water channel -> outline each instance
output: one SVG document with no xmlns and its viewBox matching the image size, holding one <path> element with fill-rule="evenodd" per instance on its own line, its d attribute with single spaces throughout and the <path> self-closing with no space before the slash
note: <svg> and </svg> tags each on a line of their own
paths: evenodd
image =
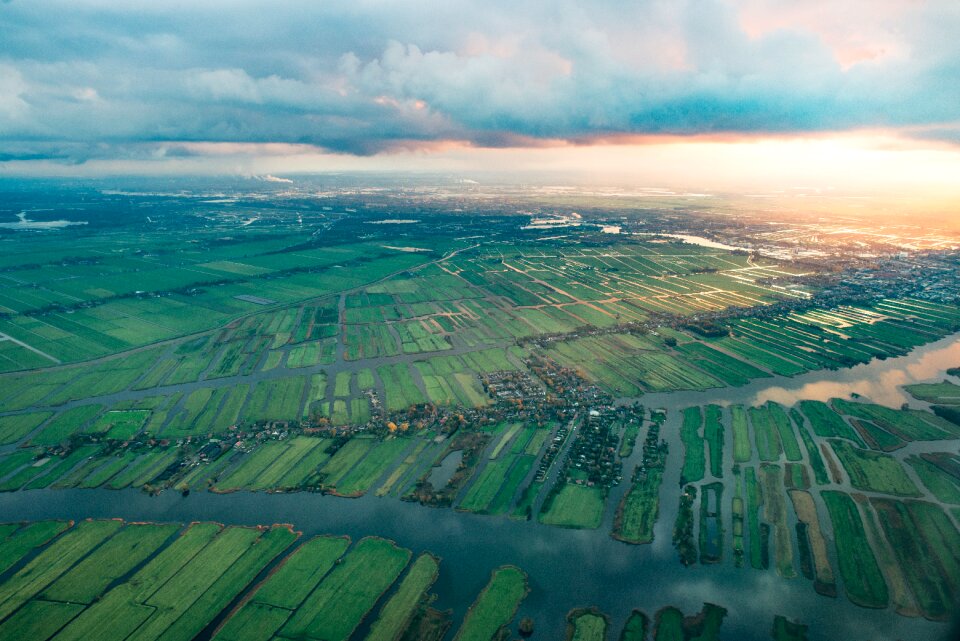
<svg viewBox="0 0 960 641">
<path fill-rule="evenodd" d="M 601 528 L 589 531 L 560 529 L 527 522 L 424 507 L 370 494 L 354 500 L 307 493 L 289 494 L 239 493 L 220 495 L 198 491 L 185 498 L 172 491 L 153 498 L 137 490 L 34 490 L 0 494 L 2 521 L 58 518 L 119 517 L 130 520 L 173 521 L 212 520 L 230 524 L 292 523 L 307 536 L 320 533 L 348 534 L 355 540 L 371 534 L 390 538 L 415 552 L 430 551 L 442 557 L 441 574 L 433 589 L 439 596 L 436 607 L 452 609 L 455 623 L 449 638 L 496 566 L 513 563 L 528 573 L 531 590 L 517 615 L 534 617 L 537 628 L 534 639 L 563 639 L 566 613 L 572 608 L 596 605 L 612 618 L 608 638 L 615 639 L 633 608 L 643 609 L 649 616 L 666 605 L 676 605 L 689 616 L 698 612 L 706 601 L 729 609 L 721 630 L 722 639 L 768 640 L 775 614 L 782 614 L 810 625 L 808 639 L 899 639 L 913 641 L 947 638 L 949 626 L 897 615 L 892 609 L 870 610 L 854 606 L 842 595 L 831 599 L 815 593 L 809 580 L 780 578 L 772 567 L 764 571 L 734 567 L 730 547 L 730 487 L 723 496 L 724 560 L 718 565 L 681 567 L 670 539 L 678 502 L 682 451 L 678 436 L 678 409 L 695 403 L 755 404 L 770 400 L 787 403 L 803 398 L 825 399 L 854 392 L 894 407 L 905 401 L 922 408 L 899 387 L 907 383 L 946 379 L 945 369 L 960 365 L 960 333 L 918 349 L 904 357 L 873 362 L 846 370 L 815 372 L 793 378 L 770 377 L 740 388 L 650 395 L 638 399 L 649 407 L 666 407 L 670 414 L 663 433 L 670 446 L 654 543 L 636 547 L 612 540 L 609 535 L 616 506 L 628 483 L 613 489 Z M 639 460 L 640 446 L 623 465 L 626 479 Z M 732 435 L 726 435 L 726 461 L 732 461 Z M 832 561 L 840 583 L 836 558 Z"/>
</svg>

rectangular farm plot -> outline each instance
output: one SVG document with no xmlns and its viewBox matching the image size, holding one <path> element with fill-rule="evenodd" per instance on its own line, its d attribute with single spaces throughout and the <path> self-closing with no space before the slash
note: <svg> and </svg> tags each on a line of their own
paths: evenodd
<svg viewBox="0 0 960 641">
<path fill-rule="evenodd" d="M 605 506 L 605 495 L 600 488 L 564 483 L 555 495 L 545 501 L 544 506 L 538 517 L 539 522 L 549 525 L 564 527 L 588 529 L 594 529 L 600 526 Z"/>
<path fill-rule="evenodd" d="M 911 456 L 905 460 L 914 470 L 921 481 L 941 503 L 960 505 L 960 455 L 945 453 L 927 453 L 916 456 Z"/>
<path fill-rule="evenodd" d="M 0 627 L 0 638 L 9 639 L 36 639 L 45 641 L 85 609 L 83 605 L 77 604 L 36 600 L 29 602 L 3 623 Z"/>
<path fill-rule="evenodd" d="M 489 404 L 490 400 L 484 391 L 474 371 L 486 371 L 488 365 L 479 359 L 487 357 L 483 354 L 477 352 L 462 356 L 435 357 L 428 360 L 414 363 L 424 382 L 424 387 L 431 402 L 438 405 L 462 405 L 468 407 L 479 407 Z M 465 361 L 470 358 L 470 367 Z"/>
<path fill-rule="evenodd" d="M 240 411 L 247 399 L 250 388 L 246 383 L 230 387 L 210 388 L 201 388 L 193 391 L 183 401 L 183 408 L 172 413 L 161 433 L 165 437 L 174 437 L 220 433 L 235 425 L 240 417 Z M 160 414 L 156 413 L 148 425 L 148 430 L 152 431 L 156 423 L 163 423 Z"/>
<path fill-rule="evenodd" d="M 700 390 L 723 385 L 716 378 L 671 355 L 646 338 L 623 334 L 596 337 L 589 337 L 556 343 L 547 350 L 548 355 L 562 365 L 580 370 L 614 394 L 633 396 L 639 395 L 643 391 L 655 392 L 678 390 Z"/>
<path fill-rule="evenodd" d="M 394 365 L 386 365 L 377 368 L 377 373 L 383 383 L 386 394 L 386 406 L 389 411 L 401 411 L 413 405 L 425 403 L 426 399 L 414 381 L 410 370 L 406 364 L 399 363 Z"/>
<path fill-rule="evenodd" d="M 339 495 L 356 496 L 367 492 L 381 476 L 403 457 L 404 453 L 412 443 L 411 439 L 390 437 L 375 445 L 359 462 L 336 483 L 336 490 Z"/>
<path fill-rule="evenodd" d="M 49 422 L 43 430 L 34 436 L 30 441 L 33 445 L 55 445 L 67 439 L 73 434 L 79 433 L 93 418 L 103 411 L 103 405 L 92 404 L 75 407 L 60 413 Z"/>
<path fill-rule="evenodd" d="M 70 523 L 62 521 L 40 521 L 20 526 L 16 524 L 6 524 L 0 527 L 0 568 L 0 572 L 5 572 L 25 555 L 35 548 L 43 545 L 70 527 Z"/>
<path fill-rule="evenodd" d="M 243 489 L 260 490 L 295 487 L 309 476 L 315 470 L 319 462 L 326 459 L 325 451 L 330 445 L 330 440 L 305 437 L 295 437 L 289 440 L 273 441 L 263 444 L 253 452 L 244 456 L 234 467 L 217 482 L 216 491 L 230 491 Z M 301 478 L 292 473 L 305 462 L 312 462 L 312 469 L 303 469 Z"/>
<path fill-rule="evenodd" d="M 265 641 L 271 639 L 286 622 L 294 611 L 315 588 L 348 548 L 350 541 L 344 537 L 317 537 L 305 543 L 292 553 L 254 594 L 251 599 L 233 612 L 213 637 L 220 641 Z"/>
<path fill-rule="evenodd" d="M 886 583 L 877 563 L 873 550 L 869 543 L 857 505 L 849 496 L 840 492 L 828 491 L 821 494 L 829 512 L 841 575 L 848 598 L 860 606 L 880 608 L 887 606 L 889 597 Z"/>
<path fill-rule="evenodd" d="M 107 438 L 121 440 L 129 439 L 141 431 L 152 413 L 148 410 L 111 410 L 102 415 L 90 426 L 89 431 L 103 433 Z"/>
<path fill-rule="evenodd" d="M 51 412 L 36 412 L 24 414 L 11 415 L 0 417 L 0 445 L 5 445 L 14 443 L 28 435 L 42 424 L 53 415 Z"/>
<path fill-rule="evenodd" d="M 469 609 L 462 625 L 453 641 L 490 641 L 498 630 L 512 621 L 521 602 L 528 592 L 526 575 L 518 568 L 511 566 L 504 566 L 494 571 L 489 582 Z"/>
<path fill-rule="evenodd" d="M 691 407 L 683 410 L 683 420 L 681 430 L 681 438 L 684 448 L 684 462 L 681 474 L 681 485 L 702 480 L 705 472 L 705 454 L 704 439 L 701 433 L 703 422 L 703 415 L 699 407 Z"/>
<path fill-rule="evenodd" d="M 130 524 L 123 528 L 107 541 L 42 592 L 41 597 L 47 600 L 89 604 L 101 594 L 111 582 L 133 569 L 154 552 L 180 528 L 176 525 L 162 525 Z"/>
<path fill-rule="evenodd" d="M 7 617 L 61 576 L 77 562 L 120 529 L 121 525 L 120 521 L 86 521 L 71 529 L 29 562 L 0 586 L 0 618 Z"/>
<path fill-rule="evenodd" d="M 409 625 L 427 591 L 436 580 L 439 573 L 439 560 L 426 553 L 419 556 L 414 562 L 392 597 L 384 604 L 365 641 L 397 641 Z"/>
<path fill-rule="evenodd" d="M 377 538 L 365 538 L 357 544 L 306 599 L 281 629 L 278 636 L 293 639 L 305 638 L 329 641 L 346 641 L 384 593 L 394 582 L 409 562 L 412 553 L 386 540 Z"/>
<path fill-rule="evenodd" d="M 214 524 L 193 524 L 133 575 L 130 580 L 115 587 L 81 614 L 62 631 L 57 639 L 78 640 L 96 638 L 126 638 L 135 631 L 134 639 L 192 639 L 252 580 L 261 569 L 295 540 L 296 535 L 287 528 L 277 527 L 267 530 L 233 527 L 224 529 Z"/>
<path fill-rule="evenodd" d="M 259 382 L 253 390 L 243 411 L 242 420 L 255 422 L 260 421 L 295 421 L 301 418 L 302 397 L 307 378 L 303 376 L 296 376 Z"/>
<path fill-rule="evenodd" d="M 934 620 L 948 620 L 954 612 L 954 605 L 959 597 L 960 563 L 955 555 L 960 544 L 960 536 L 947 515 L 938 507 L 932 504 L 918 501 L 901 502 L 890 499 L 875 498 L 871 501 L 902 572 L 924 616 Z"/>
<path fill-rule="evenodd" d="M 919 491 L 902 466 L 895 458 L 881 453 L 858 449 L 843 440 L 832 440 L 830 443 L 840 462 L 848 474 L 852 485 L 861 490 L 873 491 L 902 496 L 919 496 Z"/>
<path fill-rule="evenodd" d="M 23 370 L 50 366 L 60 364 L 57 360 L 31 350 L 14 341 L 0 338 L 0 372 Z"/>
<path fill-rule="evenodd" d="M 828 404 L 818 401 L 803 400 L 798 405 L 799 409 L 809 420 L 815 434 L 821 437 L 838 437 L 847 439 L 861 447 L 865 447 L 863 440 L 851 426 L 836 412 Z"/>
<path fill-rule="evenodd" d="M 521 455 L 510 453 L 497 460 L 489 462 L 476 477 L 463 499 L 458 506 L 459 510 L 483 513 L 505 513 L 512 503 L 514 495 L 531 470 L 536 457 L 529 455 Z"/>
<path fill-rule="evenodd" d="M 321 470 L 324 485 L 331 486 L 336 486 L 344 476 L 348 474 L 358 462 L 372 450 L 377 443 L 373 437 L 357 437 L 348 441 L 339 448 Z"/>
<path fill-rule="evenodd" d="M 310 367 L 318 365 L 328 365 L 334 363 L 334 358 L 336 346 L 336 341 L 332 339 L 303 343 L 295 346 L 290 349 L 287 355 L 286 364 L 287 368 L 297 368 Z"/>
<path fill-rule="evenodd" d="M 367 359 L 385 356 L 394 356 L 401 353 L 401 348 L 398 340 L 390 330 L 390 326 L 384 323 L 373 325 L 346 325 L 344 335 L 344 359 L 349 360 Z"/>
<path fill-rule="evenodd" d="M 136 630 L 136 637 L 142 639 L 171 638 L 173 631 L 184 628 L 181 638 L 193 638 L 185 633 L 191 628 L 198 632 L 220 611 L 211 606 L 224 605 L 252 579 L 250 570 L 258 570 L 296 538 L 289 530 L 279 536 L 270 531 L 263 535 L 263 545 L 253 545 L 261 540 L 261 532 L 255 529 L 231 527 L 222 531 L 178 572 L 146 598 L 141 605 L 148 607 L 151 614 Z M 235 567 L 247 576 L 235 576 Z M 273 539 L 279 539 L 280 545 L 270 545 Z M 249 567 L 252 557 L 254 567 Z"/>
</svg>

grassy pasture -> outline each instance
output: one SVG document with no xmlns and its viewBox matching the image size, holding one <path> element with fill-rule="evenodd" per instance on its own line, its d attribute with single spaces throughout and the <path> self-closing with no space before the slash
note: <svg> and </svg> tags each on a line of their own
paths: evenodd
<svg viewBox="0 0 960 641">
<path fill-rule="evenodd" d="M 682 412 L 683 418 L 680 435 L 684 448 L 684 462 L 681 474 L 681 485 L 702 480 L 705 472 L 705 460 L 704 441 L 701 431 L 703 424 L 703 414 L 700 407 L 687 407 Z"/>
<path fill-rule="evenodd" d="M 84 521 L 59 537 L 48 547 L 0 585 L 0 618 L 5 618 L 38 594 L 48 585 L 60 577 L 78 561 L 104 541 L 115 534 L 121 526 L 120 521 Z"/>
<path fill-rule="evenodd" d="M 462 625 L 454 637 L 455 641 L 488 641 L 494 637 L 498 630 L 512 620 L 521 602 L 528 592 L 526 575 L 518 568 L 511 566 L 504 566 L 494 571 L 488 583 L 469 609 Z"/>
<path fill-rule="evenodd" d="M 409 551 L 398 547 L 389 541 L 377 538 L 365 538 L 358 543 L 306 598 L 280 631 L 280 636 L 296 638 L 314 638 L 329 641 L 344 641 L 349 637 L 382 595 L 394 582 L 407 565 L 411 555 Z"/>
<path fill-rule="evenodd" d="M 0 569 L 0 573 L 5 572 L 26 554 L 33 549 L 46 543 L 70 527 L 70 523 L 62 521 L 39 521 L 21 526 L 17 524 L 7 524 L 0 527 Z"/>
<path fill-rule="evenodd" d="M 845 441 L 832 439 L 831 445 L 841 464 L 848 474 L 852 485 L 858 489 L 886 493 L 901 496 L 919 496 L 918 490 L 899 462 L 894 458 L 884 454 L 856 448 Z"/>
<path fill-rule="evenodd" d="M 337 492 L 346 495 L 358 495 L 367 492 L 372 486 L 393 464 L 411 444 L 411 439 L 392 437 L 378 443 L 348 472 L 336 483 Z"/>
<path fill-rule="evenodd" d="M 888 590 L 882 574 L 877 564 L 872 548 L 868 542 L 858 508 L 849 496 L 840 492 L 826 491 L 821 494 L 828 510 L 832 524 L 833 538 L 836 547 L 840 571 L 848 598 L 853 602 L 864 607 L 881 608 L 886 607 L 888 602 Z"/>
<path fill-rule="evenodd" d="M 737 405 L 732 405 L 730 409 L 733 432 L 734 450 L 734 460 L 738 463 L 742 463 L 749 462 L 752 458 L 752 448 L 749 433 L 749 426 L 747 420 L 747 413 L 743 406 Z"/>
<path fill-rule="evenodd" d="M 608 623 L 606 617 L 600 614 L 590 611 L 568 615 L 567 634 L 567 638 L 571 641 L 606 641 Z"/>
<path fill-rule="evenodd" d="M 53 445 L 63 442 L 72 434 L 80 432 L 89 421 L 95 417 L 103 410 L 104 406 L 97 404 L 90 404 L 72 408 L 57 415 L 36 435 L 31 440 L 31 444 L 44 445 Z"/>
<path fill-rule="evenodd" d="M 42 424 L 53 415 L 51 412 L 35 412 L 31 413 L 4 416 L 0 417 L 0 445 L 6 445 L 14 443 L 25 437 Z"/>
<path fill-rule="evenodd" d="M 960 542 L 960 535 L 943 512 L 931 504 L 916 502 L 905 503 L 889 499 L 874 499 L 870 502 L 877 512 L 881 525 L 919 607 L 925 617 L 936 620 L 946 620 L 950 618 L 960 592 L 957 582 L 960 577 L 960 566 L 955 553 Z"/>
<path fill-rule="evenodd" d="M 406 629 L 429 588 L 436 580 L 439 573 L 439 560 L 429 554 L 422 554 L 416 559 L 392 596 L 384 605 L 366 637 L 366 641 L 397 641 Z"/>
<path fill-rule="evenodd" d="M 562 487 L 545 508 L 538 516 L 538 520 L 542 523 L 556 526 L 581 529 L 594 529 L 600 526 L 605 504 L 604 492 L 598 488 L 568 483 L 564 483 Z"/>
</svg>

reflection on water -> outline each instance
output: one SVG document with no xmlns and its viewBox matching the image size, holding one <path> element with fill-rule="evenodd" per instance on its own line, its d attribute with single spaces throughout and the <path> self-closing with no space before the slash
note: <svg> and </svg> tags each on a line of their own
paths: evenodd
<svg viewBox="0 0 960 641">
<path fill-rule="evenodd" d="M 790 389 L 785 386 L 770 387 L 756 394 L 752 402 L 756 405 L 771 400 L 790 405 L 802 399 L 826 400 L 830 398 L 843 397 L 856 393 L 877 403 L 893 407 L 916 401 L 901 387 L 938 378 L 947 378 L 944 370 L 960 365 L 960 335 L 946 338 L 946 345 L 941 345 L 944 341 L 938 342 L 904 357 L 874 362 L 846 370 L 825 373 L 832 379 L 802 383 L 800 387 Z"/>
<path fill-rule="evenodd" d="M 292 523 L 307 536 L 319 533 L 349 534 L 355 540 L 368 535 L 385 536 L 418 553 L 429 549 L 443 559 L 439 578 L 433 589 L 439 596 L 435 607 L 452 609 L 457 623 L 488 580 L 493 567 L 513 563 L 528 572 L 531 591 L 516 616 L 535 619 L 538 639 L 563 639 L 565 614 L 572 608 L 596 605 L 612 617 L 609 638 L 615 638 L 633 608 L 641 608 L 651 615 L 663 606 L 673 604 L 689 615 L 699 612 L 704 601 L 722 605 L 730 611 L 721 628 L 721 637 L 740 641 L 769 640 L 774 615 L 782 614 L 810 625 L 809 639 L 893 639 L 925 641 L 948 635 L 948 626 L 899 616 L 892 609 L 868 610 L 854 606 L 843 596 L 831 599 L 816 594 L 808 580 L 779 578 L 773 568 L 765 571 L 733 567 L 728 536 L 724 539 L 724 560 L 718 565 L 681 567 L 670 539 L 680 488 L 679 408 L 690 404 L 792 402 L 801 398 L 826 399 L 855 392 L 894 407 L 907 399 L 900 385 L 942 377 L 946 368 L 960 366 L 960 333 L 899 358 L 873 362 L 847 370 L 816 372 L 794 378 L 765 378 L 742 388 L 643 396 L 644 405 L 670 409 L 663 435 L 670 444 L 653 544 L 631 547 L 609 537 L 613 511 L 627 484 L 613 490 L 601 529 L 590 531 L 567 530 L 499 517 L 472 515 L 448 509 L 432 509 L 370 494 L 358 499 L 343 499 L 311 493 L 275 494 L 242 492 L 220 495 L 200 491 L 184 498 L 172 491 L 153 498 L 135 490 L 40 490 L 0 493 L 0 512 L 5 520 L 53 518 L 121 517 L 130 520 L 187 521 L 207 519 L 234 524 Z M 462 451 L 448 455 L 429 477 L 436 488 L 446 483 L 462 461 Z M 723 521 L 709 524 L 711 534 L 733 531 L 730 510 L 723 509 Z"/>
<path fill-rule="evenodd" d="M 745 251 L 747 248 L 733 246 L 714 241 L 704 237 L 687 234 L 661 233 L 638 233 L 633 235 L 658 236 L 674 238 L 682 240 L 687 243 L 704 247 L 716 249 L 721 249 L 729 251 Z"/>
<path fill-rule="evenodd" d="M 782 614 L 810 625 L 810 641 L 833 639 L 900 639 L 904 641 L 925 641 L 942 637 L 946 626 L 899 616 L 891 610 L 859 609 L 844 598 L 830 599 L 817 595 L 808 581 L 781 579 L 774 570 L 734 569 L 727 553 L 722 565 L 682 567 L 669 541 L 677 491 L 665 492 L 653 545 L 631 546 L 612 540 L 606 528 L 590 531 L 561 529 L 508 519 L 431 508 L 368 495 L 359 499 L 344 499 L 312 493 L 272 494 L 241 492 L 223 495 L 200 492 L 185 498 L 172 491 L 153 498 L 135 490 L 36 490 L 0 494 L 0 511 L 6 519 L 117 517 L 128 519 L 185 522 L 201 519 L 231 524 L 293 523 L 306 537 L 322 533 L 348 534 L 355 540 L 371 534 L 390 538 L 417 553 L 428 550 L 443 558 L 440 576 L 432 591 L 439 595 L 434 607 L 451 608 L 458 623 L 497 565 L 514 564 L 528 572 L 531 591 L 516 616 L 535 618 L 538 639 L 563 639 L 565 614 L 573 608 L 596 605 L 611 616 L 611 638 L 615 638 L 633 608 L 641 608 L 651 615 L 663 606 L 674 604 L 687 614 L 697 613 L 705 601 L 721 605 L 730 611 L 721 628 L 722 638 L 743 641 L 769 641 L 774 614 Z"/>
<path fill-rule="evenodd" d="M 774 377 L 756 380 L 744 387 L 709 390 L 701 392 L 681 392 L 645 395 L 641 401 L 652 407 L 679 407 L 687 405 L 715 403 L 720 405 L 739 404 L 759 405 L 771 400 L 790 406 L 802 399 L 826 401 L 832 398 L 845 398 L 857 394 L 877 403 L 892 407 L 907 403 L 915 407 L 925 407 L 924 403 L 912 398 L 902 387 L 910 384 L 948 379 L 946 370 L 960 365 L 960 332 L 915 350 L 906 356 L 881 360 L 875 359 L 869 363 L 842 370 L 821 370 L 794 377 Z"/>
<path fill-rule="evenodd" d="M 31 230 L 54 229 L 75 225 L 86 225 L 87 221 L 52 220 L 54 221 L 36 221 L 28 220 L 25 212 L 21 212 L 16 216 L 20 219 L 15 223 L 0 223 L 0 228 L 19 230 Z"/>
</svg>

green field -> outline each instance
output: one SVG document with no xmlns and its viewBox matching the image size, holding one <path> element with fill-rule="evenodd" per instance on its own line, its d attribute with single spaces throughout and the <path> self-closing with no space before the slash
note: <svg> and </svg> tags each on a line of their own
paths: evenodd
<svg viewBox="0 0 960 641">
<path fill-rule="evenodd" d="M 755 468 L 747 467 L 744 475 L 745 485 L 749 554 L 750 565 L 755 569 L 766 569 L 768 562 L 768 556 L 766 552 L 766 538 L 763 534 L 765 524 L 761 524 L 759 512 L 764 503 L 764 497 L 761 491 L 761 487 L 757 480 Z"/>
<path fill-rule="evenodd" d="M 179 527 L 174 525 L 157 526 L 132 524 L 125 527 L 45 589 L 41 594 L 42 598 L 49 600 L 89 604 L 99 597 L 110 583 L 136 567 L 145 559 L 156 551 Z"/>
<path fill-rule="evenodd" d="M 61 521 L 41 521 L 22 525 L 18 524 L 5 524 L 0 527 L 0 573 L 5 572 L 31 550 L 45 544 L 68 528 L 71 524 Z"/>
<path fill-rule="evenodd" d="M 805 424 L 804 417 L 796 407 L 790 410 L 790 414 L 798 430 L 806 451 L 808 463 L 813 472 L 817 485 L 824 485 L 829 484 L 830 480 L 827 473 L 826 467 L 815 442 L 811 436 Z"/>
<path fill-rule="evenodd" d="M 568 624 L 566 638 L 570 641 L 606 641 L 607 635 L 608 622 L 606 616 L 596 611 L 576 611 L 569 614 L 567 618 Z"/>
<path fill-rule="evenodd" d="M 780 436 L 769 406 L 762 407 L 751 407 L 748 411 L 756 442 L 758 454 L 761 461 L 772 462 L 779 460 L 782 452 L 782 448 Z"/>
<path fill-rule="evenodd" d="M 705 460 L 704 439 L 701 433 L 703 422 L 703 415 L 699 407 L 690 407 L 683 410 L 683 420 L 680 433 L 681 439 L 684 446 L 684 461 L 680 481 L 681 485 L 702 480 L 705 472 Z"/>
<path fill-rule="evenodd" d="M 455 641 L 488 641 L 493 638 L 499 629 L 510 622 L 528 591 L 526 575 L 518 568 L 511 566 L 505 566 L 494 571 L 489 582 L 471 606 L 460 629 L 454 637 Z"/>
<path fill-rule="evenodd" d="M 344 558 L 308 596 L 280 630 L 279 635 L 283 637 L 323 639 L 327 641 L 343 641 L 349 637 L 381 596 L 393 583 L 409 562 L 410 552 L 396 546 L 392 542 L 377 538 L 365 538 L 357 543 Z"/>
<path fill-rule="evenodd" d="M 874 499 L 870 502 L 876 510 L 884 532 L 890 543 L 901 569 L 924 616 L 936 620 L 948 620 L 954 614 L 956 602 L 960 596 L 960 561 L 955 554 L 960 547 L 960 534 L 941 510 L 932 504 L 920 502 L 903 502 L 886 499 Z"/>
<path fill-rule="evenodd" d="M 779 466 L 763 464 L 760 469 L 760 478 L 764 500 L 763 512 L 765 521 L 772 525 L 772 531 L 777 573 L 784 578 L 794 578 L 796 574 L 793 559 L 793 547 L 790 528 L 787 523 L 788 518 L 784 488 L 782 482 L 782 470 Z"/>
<path fill-rule="evenodd" d="M 5 618 L 41 592 L 49 584 L 60 577 L 77 562 L 103 541 L 115 534 L 121 526 L 120 521 L 85 521 L 59 537 L 48 547 L 0 585 L 0 618 Z"/>
<path fill-rule="evenodd" d="M 752 448 L 749 433 L 749 429 L 746 412 L 743 406 L 738 405 L 734 405 L 730 407 L 733 432 L 734 452 L 734 460 L 739 463 L 749 462 L 752 458 Z"/>
<path fill-rule="evenodd" d="M 562 527 L 592 529 L 599 527 L 604 512 L 605 500 L 603 491 L 597 488 L 565 483 L 548 504 L 545 501 L 544 508 L 537 517 L 541 523 Z"/>
<path fill-rule="evenodd" d="M 535 455 L 521 454 L 511 454 L 502 461 L 508 471 L 500 483 L 491 500 L 486 503 L 482 509 L 493 514 L 501 514 L 506 512 L 512 504 L 515 495 L 533 467 L 536 459 Z M 493 467 L 493 463 L 487 467 Z"/>
<path fill-rule="evenodd" d="M 685 617 L 677 607 L 669 606 L 658 611 L 655 616 L 654 632 L 653 637 L 654 641 L 716 641 L 720 639 L 720 628 L 727 613 L 726 609 L 711 603 L 704 603 L 703 608 L 699 614 L 692 616 Z"/>
<path fill-rule="evenodd" d="M 413 380 L 407 365 L 402 364 L 377 367 L 377 373 L 384 385 L 386 392 L 386 404 L 388 409 L 392 411 L 404 410 L 410 406 L 426 402 L 426 400 Z"/>
<path fill-rule="evenodd" d="M 372 486 L 410 445 L 412 441 L 404 438 L 391 437 L 376 444 L 352 469 L 335 482 L 328 478 L 327 482 L 335 485 L 337 493 L 345 495 L 358 495 L 367 492 Z"/>
<path fill-rule="evenodd" d="M 439 561 L 429 554 L 424 554 L 416 559 L 392 596 L 384 605 L 366 637 L 366 641 L 397 641 L 409 624 L 430 586 L 436 581 L 439 571 Z"/>
<path fill-rule="evenodd" d="M 657 467 L 648 471 L 642 478 L 635 482 L 625 495 L 618 509 L 618 515 L 613 534 L 616 539 L 639 544 L 652 542 L 654 537 L 653 528 L 659 515 L 659 493 L 662 477 L 662 470 Z"/>
<path fill-rule="evenodd" d="M 880 492 L 902 496 L 919 496 L 919 492 L 912 480 L 908 477 L 902 465 L 894 458 L 884 454 L 856 448 L 844 440 L 832 440 L 831 444 L 841 464 L 849 475 L 851 484 L 858 489 Z"/>
<path fill-rule="evenodd" d="M 934 495 L 941 503 L 954 504 L 960 504 L 960 479 L 953 473 L 960 470 L 960 459 L 957 455 L 941 454 L 911 456 L 905 460 L 914 470 L 921 481 Z"/>
<path fill-rule="evenodd" d="M 253 593 L 252 598 L 232 613 L 217 632 L 215 638 L 224 641 L 251 641 L 271 638 L 321 581 L 347 549 L 350 543 L 348 538 L 323 536 L 314 538 L 302 545 L 286 558 L 276 571 Z"/>
<path fill-rule="evenodd" d="M 719 479 L 723 477 L 723 458 L 724 436 L 724 427 L 721 418 L 722 411 L 720 407 L 716 405 L 709 405 L 704 408 L 704 437 L 709 447 L 710 472 L 713 477 Z"/>
<path fill-rule="evenodd" d="M 848 495 L 833 491 L 826 491 L 821 494 L 830 515 L 840 571 L 848 598 L 853 602 L 864 607 L 883 608 L 888 605 L 888 593 L 886 584 L 877 563 L 871 547 L 868 542 L 858 508 L 854 502 Z"/>
<path fill-rule="evenodd" d="M 91 404 L 72 408 L 59 414 L 50 421 L 43 430 L 31 439 L 31 444 L 44 445 L 54 445 L 65 441 L 73 434 L 81 432 L 85 425 L 104 410 L 104 406 L 97 404 Z"/>
<path fill-rule="evenodd" d="M 646 641 L 647 638 L 650 621 L 646 614 L 639 610 L 633 610 L 626 622 L 620 636 L 619 641 Z"/>
<path fill-rule="evenodd" d="M 63 627 L 57 639 L 125 638 L 162 639 L 189 641 L 221 614 L 267 565 L 298 538 L 289 527 L 255 528 L 229 527 L 197 522 L 181 532 L 180 525 L 127 524 L 116 521 L 93 521 L 73 526 L 0 586 L 0 605 L 10 617 L 0 630 L 37 634 Z M 346 538 L 316 537 L 291 553 L 241 605 L 228 615 L 215 636 L 219 639 L 268 639 L 283 627 L 305 623 L 312 638 L 346 638 L 406 565 L 410 553 L 380 539 L 364 539 L 338 563 L 350 543 Z M 403 629 L 436 576 L 437 561 L 427 554 L 418 559 L 380 615 Z M 20 546 L 20 555 L 58 533 L 66 524 L 43 522 L 22 527 L 0 526 L 14 534 L 7 540 L 21 542 L 20 535 L 32 540 L 31 546 Z"/>
<path fill-rule="evenodd" d="M 848 439 L 862 447 L 864 444 L 862 440 L 850 426 L 843 419 L 826 404 L 818 401 L 800 401 L 799 406 L 800 410 L 810 422 L 815 434 L 821 437 L 839 437 Z"/>
<path fill-rule="evenodd" d="M 53 413 L 47 412 L 36 412 L 32 413 L 4 416 L 0 417 L 0 445 L 5 445 L 14 443 L 25 437 L 51 417 Z"/>
<path fill-rule="evenodd" d="M 377 445 L 377 441 L 371 438 L 356 438 L 349 441 L 340 448 L 320 470 L 324 480 L 324 484 L 335 487 L 353 468 L 353 467 Z"/>
</svg>

